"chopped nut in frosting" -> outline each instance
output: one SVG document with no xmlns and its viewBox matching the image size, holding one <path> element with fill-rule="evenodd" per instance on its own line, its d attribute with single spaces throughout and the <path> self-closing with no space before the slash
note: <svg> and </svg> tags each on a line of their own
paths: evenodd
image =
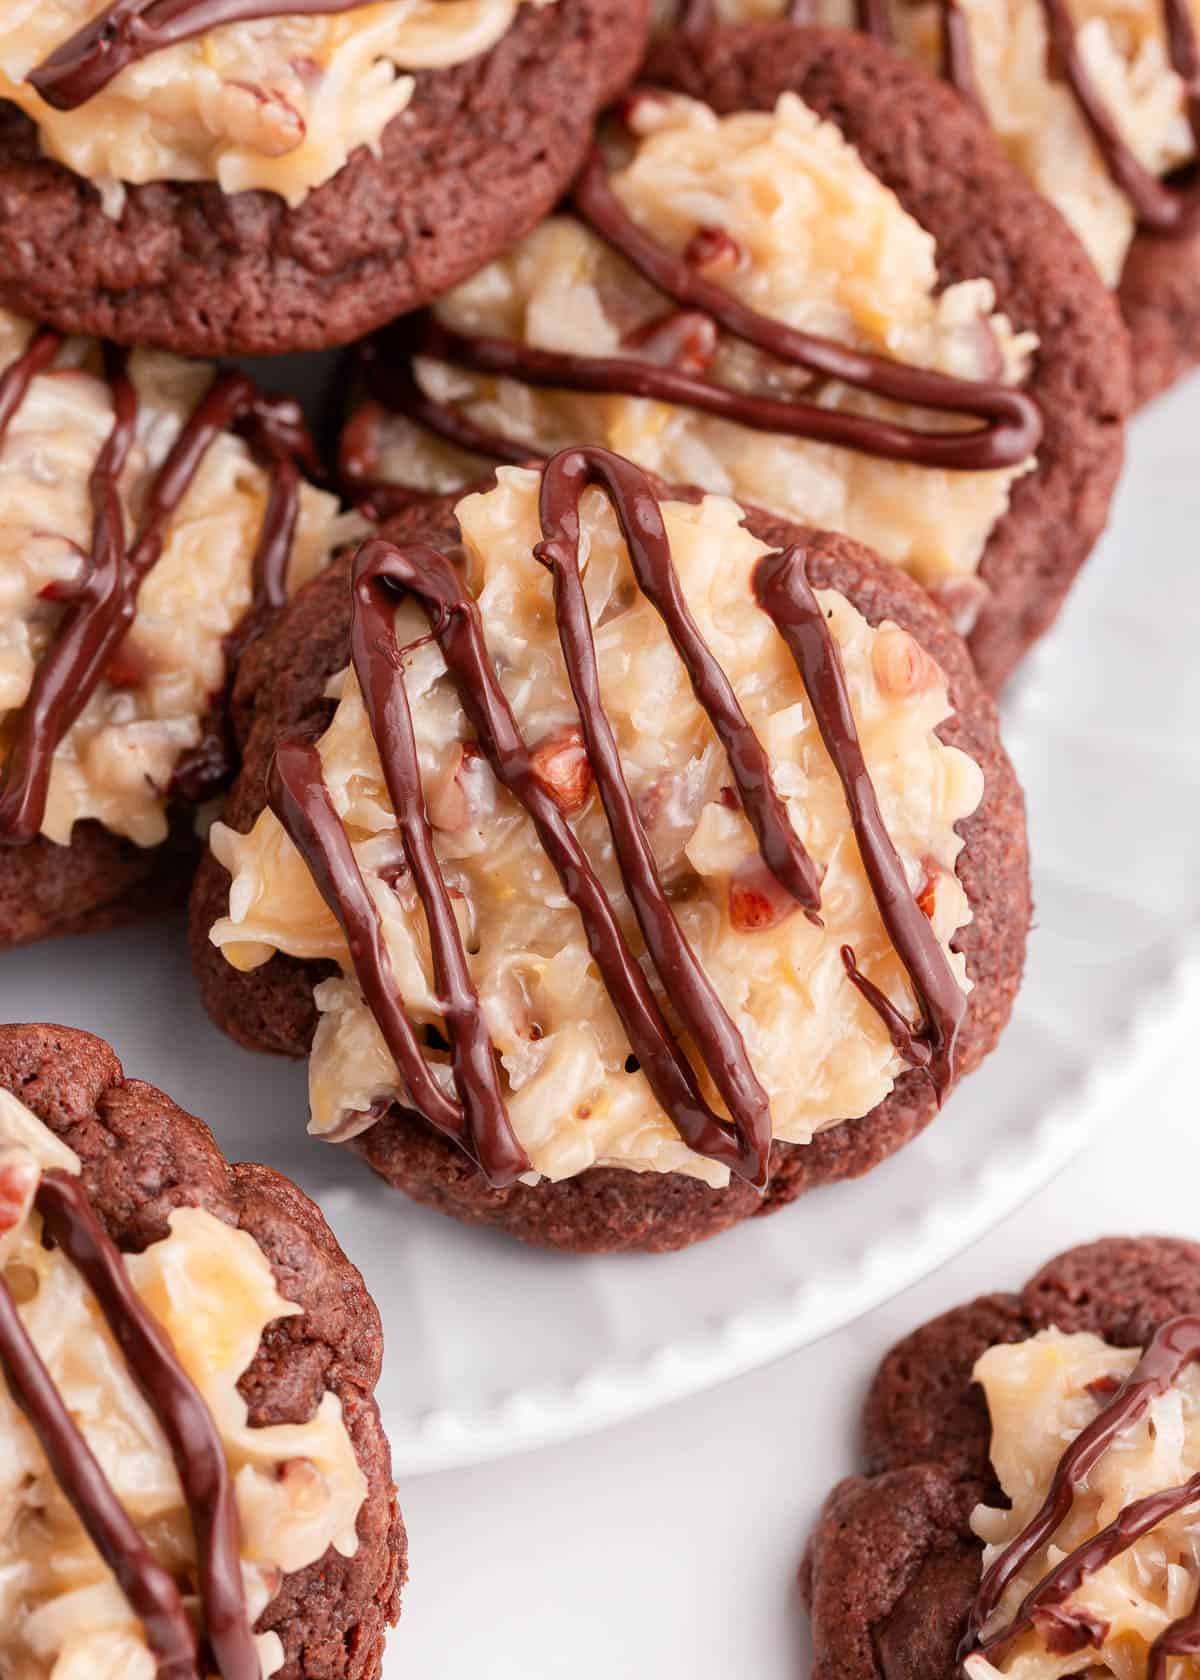
<svg viewBox="0 0 1200 1680">
<path fill-rule="evenodd" d="M 55 753 L 42 834 L 58 844 L 68 844 L 75 822 L 90 818 L 144 847 L 167 837 L 167 789 L 181 754 L 201 741 L 203 716 L 225 681 L 224 641 L 251 605 L 253 559 L 268 493 L 268 479 L 241 439 L 229 432 L 214 441 L 169 528 L 164 551 L 141 587 L 136 620 L 108 671 Z M 45 593 L 85 575 L 93 521 L 88 479 L 113 425 L 112 399 L 92 348 L 72 342 L 56 366 L 36 379 L 0 442 L 0 763 L 9 747 L 13 719 L 28 698 L 39 658 L 50 644 L 63 611 Z M 140 351 L 131 358 L 131 373 L 140 398 L 137 438 L 120 485 L 127 530 L 134 530 L 147 488 L 213 376 L 210 366 Z M 340 513 L 335 497 L 305 485 L 289 580 L 295 588 L 326 563 L 334 547 L 362 528 Z M 19 356 L 31 330 L 12 316 L 0 315 L 0 367 Z"/>
<path fill-rule="evenodd" d="M 293 206 L 339 171 L 359 146 L 378 150 L 384 130 L 412 101 L 415 72 L 458 64 L 490 50 L 510 27 L 522 0 L 387 0 L 337 15 L 286 15 L 224 25 L 190 41 L 155 52 L 123 69 L 111 84 L 76 110 L 60 111 L 47 104 L 26 79 L 54 50 L 105 9 L 110 0 L 7 0 L 0 18 L 0 97 L 22 108 L 37 126 L 43 151 L 98 186 L 111 214 L 121 213 L 122 185 L 159 181 L 215 181 L 228 194 L 256 188 L 277 193 Z"/>
<path fill-rule="evenodd" d="M 997 313 L 991 281 L 977 278 L 938 290 L 936 244 L 865 165 L 838 130 L 787 93 L 774 111 L 717 117 L 708 107 L 682 97 L 652 94 L 634 101 L 630 121 L 637 142 L 611 182 L 625 210 L 655 237 L 761 313 L 803 330 L 952 376 L 1021 381 L 1036 343 Z M 469 374 L 423 359 L 417 371 L 427 393 L 462 410 L 482 427 L 545 453 L 575 442 L 601 443 L 674 483 L 694 484 L 860 540 L 933 587 L 974 574 L 991 530 L 1006 508 L 1017 469 L 959 472 L 880 460 L 842 447 L 749 430 L 736 423 L 645 398 L 535 391 L 516 382 Z M 577 219 L 551 219 L 435 306 L 437 318 L 461 333 L 509 337 L 543 349 L 599 356 L 619 353 L 673 306 Z M 376 445 L 379 477 L 440 491 L 477 479 L 483 466 L 394 417 L 383 422 Z M 739 343 L 719 343 L 704 363 L 713 382 L 780 395 L 801 392 L 810 377 Z M 808 397 L 826 406 L 925 426 L 973 423 L 930 417 L 828 380 Z"/>
<path fill-rule="evenodd" d="M 992 1424 L 991 1461 L 1011 1508 L 977 1507 L 971 1523 L 985 1546 L 984 1569 L 1024 1529 L 1041 1506 L 1062 1455 L 1138 1363 L 1140 1350 L 1114 1348 L 1091 1333 L 1064 1334 L 1052 1328 L 1018 1344 L 992 1346 L 978 1360 L 974 1375 L 985 1391 Z M 1148 1650 L 1167 1626 L 1193 1608 L 1200 1565 L 1196 1507 L 1191 1506 L 1163 1521 L 1103 1568 L 1087 1576 L 1055 1614 L 988 1658 L 976 1653 L 965 1664 L 969 1680 L 1052 1680 L 1075 1673 L 1138 1680 L 1146 1674 Z M 1062 1558 L 1107 1526 L 1125 1507 L 1143 1496 L 1181 1486 L 1200 1470 L 1200 1369 L 1190 1364 L 1176 1382 L 1149 1403 L 1141 1419 L 1128 1425 L 1092 1468 L 1052 1540 L 1014 1578 L 983 1635 L 1009 1623 L 1020 1601 Z M 1066 1653 L 1050 1648 L 1063 1642 L 1076 1648 Z M 1059 1638 L 1064 1629 L 1076 1631 L 1072 1639 Z"/>
<path fill-rule="evenodd" d="M 367 1490 L 336 1396 L 327 1392 L 309 1422 L 253 1428 L 237 1386 L 269 1324 L 301 1311 L 281 1296 L 269 1263 L 252 1236 L 198 1208 L 182 1208 L 171 1215 L 169 1236 L 124 1259 L 133 1287 L 170 1337 L 175 1353 L 212 1412 L 233 1476 L 241 1527 L 242 1572 L 250 1617 L 256 1622 L 278 1591 L 282 1577 L 319 1560 L 331 1546 L 349 1558 L 357 1552 L 357 1518 Z M 167 1443 L 80 1275 L 59 1250 L 44 1248 L 33 1199 L 42 1170 L 79 1171 L 78 1158 L 9 1092 L 0 1089 L 0 1265 L 34 1344 L 111 1485 L 160 1562 L 181 1582 L 195 1575 L 194 1545 L 184 1496 Z M 32 1430 L 0 1381 L 0 1672 L 14 1680 L 154 1680 L 156 1667 L 137 1619 L 59 1487 Z M 271 1632 L 257 1638 L 264 1679 L 281 1669 L 284 1649 Z"/>
<path fill-rule="evenodd" d="M 1110 176 L 1069 84 L 1052 74 L 1043 0 L 952 0 L 968 27 L 975 87 L 994 130 L 1011 159 L 1073 226 L 1108 285 L 1116 286 L 1135 227 L 1132 205 Z M 1084 66 L 1130 149 L 1146 169 L 1162 177 L 1192 158 L 1196 151 L 1185 111 L 1185 87 L 1169 60 L 1162 0 L 1067 0 Z M 896 43 L 935 72 L 941 69 L 941 11 L 950 0 L 899 0 L 888 9 Z M 778 19 L 786 13 L 788 0 L 714 0 L 721 21 Z M 854 0 L 816 0 L 815 15 L 822 23 L 852 25 Z M 658 5 L 660 26 L 672 24 L 673 5 Z M 1200 5 L 1191 4 L 1200 25 Z"/>
<path fill-rule="evenodd" d="M 877 1015 L 847 978 L 839 951 L 851 942 L 867 974 L 911 1017 L 918 1005 L 881 923 L 849 825 L 845 803 L 790 652 L 752 594 L 752 573 L 765 548 L 741 526 L 741 508 L 723 497 L 663 505 L 674 560 L 689 607 L 770 757 L 776 788 L 823 876 L 820 928 L 778 896 L 732 788 L 730 768 L 656 612 L 638 591 L 610 503 L 594 489 L 582 499 L 584 576 L 608 711 L 634 798 L 679 922 L 743 1037 L 773 1106 L 776 1137 L 804 1143 L 820 1128 L 868 1111 L 887 1095 L 903 1066 Z M 655 1100 L 588 951 L 581 924 L 521 807 L 496 782 L 474 743 L 438 647 L 425 641 L 406 656 L 405 675 L 436 849 L 460 916 L 470 967 L 501 1062 L 512 1125 L 539 1175 L 560 1180 L 596 1164 L 688 1173 L 722 1185 L 727 1170 L 689 1151 Z M 944 674 L 894 623 L 872 628 L 844 596 L 820 593 L 844 665 L 861 739 L 887 825 L 944 948 L 971 916 L 954 864 L 962 843 L 954 828 L 980 801 L 983 776 L 974 761 L 935 735 L 950 711 Z M 575 734 L 578 720 L 556 636 L 550 575 L 536 562 L 539 474 L 504 467 L 493 490 L 464 499 L 457 510 L 492 658 L 526 741 L 619 913 L 635 951 L 641 949 L 589 769 Z M 283 828 L 268 810 L 245 836 L 218 824 L 210 843 L 232 876 L 228 913 L 211 934 L 233 965 L 248 970 L 278 952 L 337 961 L 344 972 L 317 987 L 320 1020 L 311 1062 L 312 1130 L 339 1138 L 367 1127 L 376 1101 L 403 1097 L 398 1074 L 360 991 L 339 929 Z M 319 746 L 325 779 L 379 911 L 398 988 L 413 1020 L 434 1027 L 440 1020 L 425 923 L 409 876 L 355 675 L 342 672 L 329 687 L 338 708 Z M 408 602 L 396 614 L 399 644 L 419 643 L 428 621 Z M 963 990 L 968 984 L 962 956 L 949 957 Z"/>
</svg>

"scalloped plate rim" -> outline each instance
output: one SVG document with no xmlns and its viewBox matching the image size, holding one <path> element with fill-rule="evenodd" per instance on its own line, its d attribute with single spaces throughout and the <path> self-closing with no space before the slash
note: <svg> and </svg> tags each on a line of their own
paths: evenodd
<svg viewBox="0 0 1200 1680">
<path fill-rule="evenodd" d="M 857 1252 L 856 1273 L 868 1282 L 833 1293 L 824 1312 L 811 1310 L 812 1282 L 778 1295 L 774 1302 L 730 1314 L 711 1327 L 660 1345 L 639 1360 L 603 1362 L 574 1380 L 516 1388 L 475 1412 L 432 1410 L 408 1422 L 393 1447 L 396 1474 L 410 1476 L 468 1467 L 577 1438 L 648 1413 L 672 1401 L 695 1395 L 802 1349 L 858 1319 L 928 1276 L 1021 1206 L 1061 1172 L 1111 1117 L 1125 1090 L 1136 1082 L 1187 1016 L 1193 999 L 1200 1007 L 1200 922 L 1180 941 L 1140 1008 L 1124 1022 L 1108 1059 L 1079 1068 L 1067 1089 L 1040 1115 L 1031 1133 L 1037 1147 L 1019 1172 L 1002 1172 L 990 1157 L 971 1181 L 979 1192 L 957 1203 L 958 1214 L 933 1235 L 928 1206 Z M 913 1226 L 922 1236 L 900 1271 L 885 1266 L 885 1262 Z"/>
</svg>

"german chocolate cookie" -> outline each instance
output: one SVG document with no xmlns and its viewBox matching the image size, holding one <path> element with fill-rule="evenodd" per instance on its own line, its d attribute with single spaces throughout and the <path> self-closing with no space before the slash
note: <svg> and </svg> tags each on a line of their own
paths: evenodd
<svg viewBox="0 0 1200 1680">
<path fill-rule="evenodd" d="M 191 914 L 195 965 L 206 1006 L 219 1025 L 249 1047 L 310 1058 L 311 1131 L 353 1145 L 389 1182 L 442 1211 L 551 1247 L 590 1251 L 677 1248 L 785 1204 L 812 1186 L 864 1173 L 926 1126 L 949 1088 L 996 1043 L 1020 977 L 1029 905 L 1022 799 L 963 644 L 916 584 L 845 539 L 789 526 L 722 498 L 659 491 L 641 471 L 600 449 L 558 454 L 542 471 L 504 468 L 476 494 L 418 504 L 304 591 L 246 658 L 234 702 L 245 764 L 197 879 Z"/>
<path fill-rule="evenodd" d="M 953 82 L 966 101 L 982 112 L 1014 163 L 1072 224 L 1106 283 L 1115 289 L 1132 337 L 1135 394 L 1142 403 L 1176 378 L 1200 356 L 1200 198 L 1196 161 L 1200 106 L 1195 73 L 1200 57 L 1196 17 L 1188 0 L 1128 0 L 1115 10 L 1100 0 L 827 0 L 814 0 L 806 19 L 866 29 Z M 699 0 L 660 17 L 661 27 L 704 32 L 716 21 L 757 21 L 789 15 L 787 0 Z"/>
<path fill-rule="evenodd" d="M 141 1680 L 168 1673 L 185 1680 L 376 1680 L 405 1573 L 406 1543 L 374 1392 L 383 1344 L 377 1310 L 313 1202 L 269 1167 L 225 1162 L 207 1128 L 153 1087 L 127 1078 L 110 1047 L 86 1033 L 46 1025 L 0 1026 L 0 1377 L 5 1498 L 0 1533 L 5 1595 L 0 1630 L 0 1669 L 37 1680 L 84 1680 L 101 1673 Z"/>
<path fill-rule="evenodd" d="M 906 1338 L 883 1361 L 866 1401 L 863 1474 L 834 1489 L 815 1530 L 801 1574 L 816 1645 L 813 1680 L 991 1680 L 1010 1674 L 1119 1673 L 1160 1680 L 1168 1655 L 1200 1655 L 1192 1531 L 1200 1489 L 1200 1245 L 1170 1238 L 1109 1238 L 1068 1252 L 1045 1266 L 1018 1295 L 990 1295 L 946 1314 Z"/>
<path fill-rule="evenodd" d="M 226 730 L 226 691 L 239 654 L 293 587 L 323 566 L 339 542 L 361 531 L 362 521 L 344 516 L 336 498 L 305 483 L 298 467 L 310 454 L 295 404 L 261 398 L 247 377 L 155 353 L 126 353 L 61 337 L 0 311 L 0 802 L 0 948 L 129 920 L 181 900 L 196 860 L 195 809 L 229 778 L 231 745 Z"/>
<path fill-rule="evenodd" d="M 390 0 L 371 6 L 336 0 L 324 5 L 180 4 L 175 0 L 59 0 L 0 28 L 0 299 L 61 329 L 192 354 L 273 353 L 341 344 L 436 296 L 478 269 L 547 213 L 583 159 L 596 113 L 632 76 L 646 43 L 646 0 Z"/>
<path fill-rule="evenodd" d="M 657 45 L 644 71 L 653 85 L 629 99 L 575 186 L 571 215 L 556 216 L 426 314 L 383 331 L 364 353 L 372 403 L 356 414 L 342 448 L 347 477 L 373 506 L 387 506 L 387 485 L 442 491 L 470 481 L 491 460 L 517 460 L 580 440 L 612 447 L 670 482 L 693 482 L 806 525 L 843 531 L 911 573 L 947 607 L 993 691 L 1050 623 L 1103 525 L 1121 461 L 1130 390 L 1126 336 L 1114 303 L 1063 219 L 1028 185 L 955 92 L 867 38 L 848 31 L 771 25 L 672 37 Z"/>
</svg>

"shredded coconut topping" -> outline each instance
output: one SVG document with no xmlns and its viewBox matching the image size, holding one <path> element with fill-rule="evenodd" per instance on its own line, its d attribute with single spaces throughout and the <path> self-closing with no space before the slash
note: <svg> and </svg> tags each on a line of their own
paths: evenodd
<svg viewBox="0 0 1200 1680">
<path fill-rule="evenodd" d="M 721 116 L 687 98 L 653 94 L 635 101 L 630 120 L 636 143 L 611 177 L 615 193 L 636 222 L 674 252 L 689 251 L 702 272 L 758 311 L 798 329 L 959 377 L 1020 383 L 1037 342 L 996 313 L 992 282 L 978 278 L 938 290 L 936 244 L 869 170 L 833 123 L 823 122 L 793 94 L 783 95 L 775 111 Z M 580 441 L 603 444 L 674 483 L 695 484 L 814 526 L 846 532 L 935 587 L 972 577 L 1016 475 L 1029 468 L 961 473 L 880 460 L 835 446 L 749 430 L 731 422 L 644 398 L 535 391 L 514 381 L 464 373 L 424 359 L 417 366 L 427 394 L 456 406 L 487 429 L 544 453 Z M 438 319 L 459 332 L 512 338 L 543 349 L 599 356 L 627 350 L 644 328 L 674 307 L 622 258 L 574 218 L 553 218 L 434 307 Z M 744 345 L 721 342 L 706 376 L 739 389 L 803 395 L 826 406 L 927 426 L 929 416 L 787 367 Z M 479 476 L 481 464 L 391 416 L 378 431 L 379 476 L 444 492 Z"/>
<path fill-rule="evenodd" d="M 1091 1333 L 1064 1334 L 1052 1328 L 1018 1344 L 992 1346 L 978 1360 L 973 1376 L 984 1388 L 992 1424 L 991 1459 L 1012 1509 L 976 1508 L 971 1525 L 984 1544 L 985 1570 L 1039 1510 L 1063 1453 L 1138 1363 L 1140 1350 L 1116 1349 Z M 1169 1624 L 1191 1611 L 1200 1574 L 1200 1521 L 1194 1506 L 1166 1519 L 1102 1569 L 1087 1577 L 1061 1608 L 1068 1623 L 1083 1623 L 1095 1641 L 1064 1654 L 1049 1649 L 1046 1629 L 1035 1626 L 989 1660 L 976 1653 L 966 1664 L 969 1680 L 1050 1680 L 1081 1672 L 1123 1680 L 1144 1680 L 1150 1647 Z M 1124 1430 L 1091 1470 L 1052 1540 L 1015 1577 L 983 1636 L 1007 1624 L 1024 1596 L 1065 1556 L 1113 1521 L 1124 1507 L 1147 1495 L 1183 1485 L 1200 1470 L 1200 1371 L 1192 1364 L 1166 1392 L 1151 1401 L 1141 1419 Z M 1192 1662 L 1176 1665 L 1180 1674 L 1192 1672 Z"/>
<path fill-rule="evenodd" d="M 1117 284 L 1135 228 L 1133 207 L 1110 176 L 1070 87 L 1053 73 L 1041 0 L 953 0 L 968 26 L 974 81 L 992 127 L 1014 163 L 1067 218 L 1110 287 Z M 1162 0 L 1068 0 L 1085 68 L 1135 156 L 1150 171 L 1162 177 L 1195 156 L 1194 142 L 1185 114 L 1185 85 L 1169 63 Z M 902 0 L 888 12 L 898 45 L 936 72 L 941 68 L 940 15 L 945 0 Z M 788 0 L 714 0 L 722 21 L 777 19 L 786 13 Z M 815 15 L 820 22 L 854 26 L 853 0 L 816 0 Z M 657 6 L 660 27 L 673 22 L 671 5 Z"/>
<path fill-rule="evenodd" d="M 229 433 L 215 440 L 170 526 L 162 555 L 140 589 L 137 618 L 106 674 L 56 751 L 42 833 L 57 844 L 69 844 L 74 823 L 89 818 L 145 847 L 167 837 L 167 792 L 174 768 L 185 750 L 198 744 L 207 707 L 226 681 L 224 642 L 252 603 L 252 563 L 268 493 L 268 478 L 241 439 Z M 29 695 L 39 659 L 50 644 L 64 609 L 46 595 L 53 586 L 77 583 L 86 572 L 93 519 L 87 484 L 113 423 L 111 392 L 99 369 L 95 348 L 73 341 L 55 367 L 35 380 L 0 444 L 0 762 L 8 749 L 12 723 Z M 120 486 L 127 530 L 133 530 L 148 487 L 213 376 L 210 366 L 138 351 L 129 366 L 140 400 L 137 439 Z M 289 580 L 295 588 L 324 565 L 335 547 L 361 530 L 361 521 L 340 514 L 335 497 L 304 485 Z M 0 366 L 19 356 L 31 329 L 15 317 L 0 315 Z"/>
<path fill-rule="evenodd" d="M 36 122 L 44 152 L 97 185 L 111 214 L 120 214 L 124 182 L 215 180 L 226 193 L 262 188 L 279 194 L 293 207 L 338 172 L 359 146 L 378 150 L 385 128 L 411 103 L 415 72 L 458 64 L 490 50 L 510 28 L 522 0 L 383 0 L 334 17 L 288 15 L 218 27 L 201 37 L 157 52 L 125 68 L 109 87 L 78 109 L 62 112 L 46 104 L 25 79 L 51 52 L 101 12 L 109 0 L 6 0 L 0 24 L 0 97 L 20 106 Z"/>
<path fill-rule="evenodd" d="M 319 1560 L 331 1546 L 349 1558 L 357 1551 L 356 1523 L 367 1489 L 336 1396 L 326 1392 L 314 1416 L 304 1424 L 252 1428 L 237 1385 L 269 1324 L 302 1311 L 280 1295 L 268 1260 L 251 1236 L 196 1207 L 174 1212 L 169 1236 L 124 1259 L 133 1286 L 170 1337 L 177 1357 L 212 1411 L 233 1475 L 241 1526 L 243 1578 L 250 1616 L 256 1622 L 278 1591 L 283 1577 Z M 158 1559 L 184 1587 L 186 1605 L 196 1610 L 194 1546 L 184 1496 L 167 1443 L 79 1273 L 59 1250 L 44 1248 L 33 1200 L 42 1170 L 79 1171 L 79 1159 L 10 1093 L 0 1089 L 0 1266 L 35 1345 L 114 1490 Z M 37 1439 L 0 1379 L 0 1671 L 11 1680 L 155 1680 L 156 1667 L 139 1623 L 52 1475 Z M 273 1632 L 257 1638 L 265 1678 L 283 1665 L 283 1646 Z"/>
<path fill-rule="evenodd" d="M 887 1095 L 903 1066 L 876 1014 L 846 977 L 839 949 L 851 942 L 864 969 L 911 1019 L 918 1011 L 907 977 L 884 931 L 847 818 L 844 801 L 790 653 L 751 592 L 754 567 L 766 549 L 741 526 L 741 508 L 721 497 L 663 506 L 673 556 L 688 605 L 771 759 L 775 785 L 824 879 L 818 929 L 761 865 L 754 835 L 731 790 L 731 771 L 656 613 L 638 591 L 611 506 L 597 490 L 582 499 L 584 575 L 608 713 L 661 876 L 684 932 L 745 1039 L 755 1069 L 772 1099 L 776 1137 L 804 1143 L 820 1128 L 868 1111 Z M 538 1174 L 559 1180 L 604 1162 L 638 1170 L 682 1171 L 722 1185 L 727 1170 L 688 1151 L 652 1095 L 585 944 L 582 927 L 520 806 L 498 785 L 474 743 L 438 647 L 427 643 L 408 653 L 405 669 L 428 811 L 491 1036 L 499 1052 L 511 1121 Z M 944 947 L 971 916 L 954 864 L 962 843 L 954 825 L 977 808 L 983 785 L 978 765 L 934 734 L 950 711 L 944 674 L 903 629 L 887 622 L 874 629 L 841 594 L 820 592 L 845 667 L 859 732 L 887 825 Z M 634 951 L 642 949 L 587 763 L 555 629 L 550 578 L 531 554 L 539 535 L 536 472 L 502 468 L 495 489 L 464 499 L 457 511 L 490 652 L 523 734 L 620 915 Z M 312 1130 L 339 1139 L 368 1126 L 380 1100 L 404 1099 L 397 1071 L 354 978 L 344 941 L 297 851 L 269 810 L 246 836 L 217 824 L 210 843 L 232 876 L 229 910 L 211 936 L 235 967 L 254 968 L 276 951 L 339 962 L 344 974 L 317 987 L 320 1021 L 311 1061 Z M 382 920 L 393 969 L 408 1012 L 422 1026 L 440 1022 L 426 932 L 353 672 L 330 683 L 338 708 L 319 746 L 325 779 Z M 428 621 L 408 602 L 396 614 L 401 647 L 427 634 Z M 968 986 L 962 956 L 950 956 L 961 985 Z"/>
</svg>

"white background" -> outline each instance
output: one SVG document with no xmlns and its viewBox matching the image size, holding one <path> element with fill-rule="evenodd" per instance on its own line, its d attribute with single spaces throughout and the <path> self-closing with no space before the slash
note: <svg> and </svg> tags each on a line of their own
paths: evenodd
<svg viewBox="0 0 1200 1680">
<path fill-rule="evenodd" d="M 385 1671 L 388 1680 L 616 1680 L 627 1675 L 657 1680 L 804 1680 L 808 1672 L 805 1618 L 795 1578 L 807 1531 L 832 1481 L 855 1470 L 855 1434 L 861 1394 L 880 1356 L 911 1327 L 975 1294 L 1018 1285 L 1056 1251 L 1099 1235 L 1152 1231 L 1199 1238 L 1200 1105 L 1196 1101 L 1194 1035 L 1189 1035 L 1146 1080 L 1086 1152 L 1026 1206 L 928 1280 L 830 1338 L 762 1370 L 640 1420 L 569 1444 L 473 1469 L 409 1479 L 400 1489 L 411 1544 L 411 1579 Z"/>
</svg>

